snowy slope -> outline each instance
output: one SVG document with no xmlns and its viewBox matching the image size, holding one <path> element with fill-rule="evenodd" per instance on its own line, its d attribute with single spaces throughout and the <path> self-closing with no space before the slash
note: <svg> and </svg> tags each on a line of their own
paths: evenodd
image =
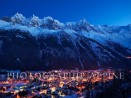
<svg viewBox="0 0 131 98">
<path fill-rule="evenodd" d="M 113 27 L 112 26 L 113 30 L 109 27 L 108 29 L 107 27 L 105 28 L 101 26 L 100 26 L 95 27 L 97 28 L 93 27 L 98 31 L 96 32 L 92 30 L 87 32 L 88 31 L 78 31 L 72 30 L 75 32 L 77 32 L 82 35 L 88 38 L 91 38 L 96 40 L 102 43 L 106 44 L 106 41 L 112 41 L 116 43 L 118 43 L 122 45 L 127 48 L 131 49 L 131 43 L 130 45 L 131 41 L 131 27 L 127 27 L 127 31 L 126 29 L 126 25 L 123 29 L 123 26 L 122 28 L 118 27 Z M 59 31 L 62 29 L 58 30 L 52 30 L 46 29 L 39 27 L 28 26 L 19 24 L 13 24 L 12 22 L 8 23 L 10 22 L 6 22 L 2 20 L 0 20 L 0 28 L 3 29 L 9 30 L 10 29 L 18 29 L 30 32 L 33 36 L 36 36 L 42 33 L 42 34 L 46 32 L 50 33 Z M 117 32 L 113 29 L 115 28 L 119 28 L 121 29 Z M 68 28 L 64 28 L 64 30 L 69 30 Z M 129 28 L 130 30 L 128 30 Z"/>
<path fill-rule="evenodd" d="M 47 68 L 51 69 L 64 68 L 71 69 L 75 68 L 84 69 L 90 69 L 95 68 L 108 67 L 112 66 L 114 67 L 130 65 L 130 59 L 126 58 L 131 55 L 131 27 L 130 25 L 124 26 L 118 26 L 96 25 L 96 26 L 89 24 L 85 19 L 77 22 L 69 22 L 64 24 L 59 22 L 59 21 L 54 19 L 51 17 L 45 17 L 42 19 L 34 15 L 30 18 L 26 18 L 21 14 L 17 13 L 16 15 L 12 16 L 10 21 L 6 22 L 6 20 L 0 20 L 0 62 L 2 66 L 10 64 L 19 66 L 19 68 L 28 66 L 29 68 L 29 64 L 33 68 L 34 65 L 34 68 L 44 66 L 43 69 Z M 9 58 L 13 58 L 10 61 Z"/>
</svg>

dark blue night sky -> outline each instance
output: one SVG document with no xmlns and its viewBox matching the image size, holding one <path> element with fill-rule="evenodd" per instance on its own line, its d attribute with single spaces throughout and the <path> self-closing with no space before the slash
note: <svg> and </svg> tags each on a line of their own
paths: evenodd
<svg viewBox="0 0 131 98">
<path fill-rule="evenodd" d="M 42 18 L 46 16 L 50 16 L 54 18 L 59 20 L 61 22 L 73 21 L 77 21 L 84 18 L 90 23 L 93 24 L 100 24 L 119 25 L 125 25 L 131 23 L 131 0 L 0 0 L 0 17 L 5 16 L 11 16 L 15 14 L 17 12 L 22 13 L 24 16 L 29 17 L 33 15 L 31 14 L 34 14 L 39 17 Z"/>
</svg>

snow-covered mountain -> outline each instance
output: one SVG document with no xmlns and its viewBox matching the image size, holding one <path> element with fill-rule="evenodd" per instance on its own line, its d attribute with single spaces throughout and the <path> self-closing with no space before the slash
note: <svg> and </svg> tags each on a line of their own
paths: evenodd
<svg viewBox="0 0 131 98">
<path fill-rule="evenodd" d="M 30 18 L 26 18 L 21 14 L 17 13 L 17 14 L 11 17 L 4 17 L 0 22 L 0 64 L 1 68 L 20 69 L 24 68 L 30 70 L 35 70 L 58 69 L 72 69 L 76 68 L 81 69 L 93 69 L 107 67 L 131 67 L 130 55 L 131 57 L 131 25 L 123 26 L 119 26 L 97 25 L 91 25 L 84 19 L 77 22 L 72 22 L 62 23 L 56 20 L 51 17 L 46 17 L 42 19 L 34 15 Z"/>
</svg>

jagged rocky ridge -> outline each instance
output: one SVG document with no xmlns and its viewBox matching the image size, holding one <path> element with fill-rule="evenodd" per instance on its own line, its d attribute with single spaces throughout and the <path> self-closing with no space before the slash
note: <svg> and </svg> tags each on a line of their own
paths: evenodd
<svg viewBox="0 0 131 98">
<path fill-rule="evenodd" d="M 64 69 L 92 69 L 112 67 L 115 68 L 129 68 L 131 65 L 131 61 L 129 58 L 131 55 L 131 25 L 123 26 L 93 25 L 89 24 L 85 19 L 77 22 L 60 23 L 59 21 L 54 19 L 50 17 L 45 17 L 44 19 L 40 19 L 36 16 L 33 15 L 33 17 L 27 19 L 21 14 L 17 13 L 17 14 L 11 17 L 4 17 L 0 22 L 0 68 L 9 69 L 14 69 L 37 70 L 41 70 Z"/>
</svg>

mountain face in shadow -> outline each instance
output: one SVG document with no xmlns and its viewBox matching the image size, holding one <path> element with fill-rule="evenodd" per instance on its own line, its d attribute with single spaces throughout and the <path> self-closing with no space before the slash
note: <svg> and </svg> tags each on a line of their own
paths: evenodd
<svg viewBox="0 0 131 98">
<path fill-rule="evenodd" d="M 0 60 L 1 68 L 8 69 L 17 69 L 36 70 L 40 70 L 61 69 L 76 69 L 74 68 L 83 69 L 94 69 L 106 67 L 112 67 L 116 68 L 117 67 L 121 67 L 130 66 L 130 64 L 129 60 L 124 56 L 129 55 L 128 49 L 116 43 L 110 42 L 109 40 L 108 45 L 104 45 L 93 39 L 87 38 L 78 34 L 71 35 L 68 33 L 64 31 L 54 32 L 56 34 L 48 34 L 35 37 L 30 34 L 29 32 L 25 32 L 18 30 L 0 30 Z"/>
<path fill-rule="evenodd" d="M 110 26 L 104 25 L 94 26 L 89 24 L 86 20 L 82 20 L 78 22 L 74 23 L 71 22 L 64 24 L 57 21 L 52 18 L 43 18 L 45 19 L 43 23 L 43 25 L 38 18 L 38 17 L 33 16 L 34 20 L 38 22 L 38 25 L 37 23 L 28 21 L 29 24 L 26 23 L 22 21 L 17 21 L 17 23 L 14 23 L 14 21 L 7 22 L 2 20 L 0 20 L 0 68 L 4 69 L 21 70 L 43 70 L 66 69 L 88 69 L 109 68 L 107 67 L 116 68 L 130 68 L 131 64 L 131 58 L 130 60 L 131 52 L 131 27 L 130 25 L 124 26 Z M 24 19 L 26 18 L 21 18 Z"/>
</svg>

